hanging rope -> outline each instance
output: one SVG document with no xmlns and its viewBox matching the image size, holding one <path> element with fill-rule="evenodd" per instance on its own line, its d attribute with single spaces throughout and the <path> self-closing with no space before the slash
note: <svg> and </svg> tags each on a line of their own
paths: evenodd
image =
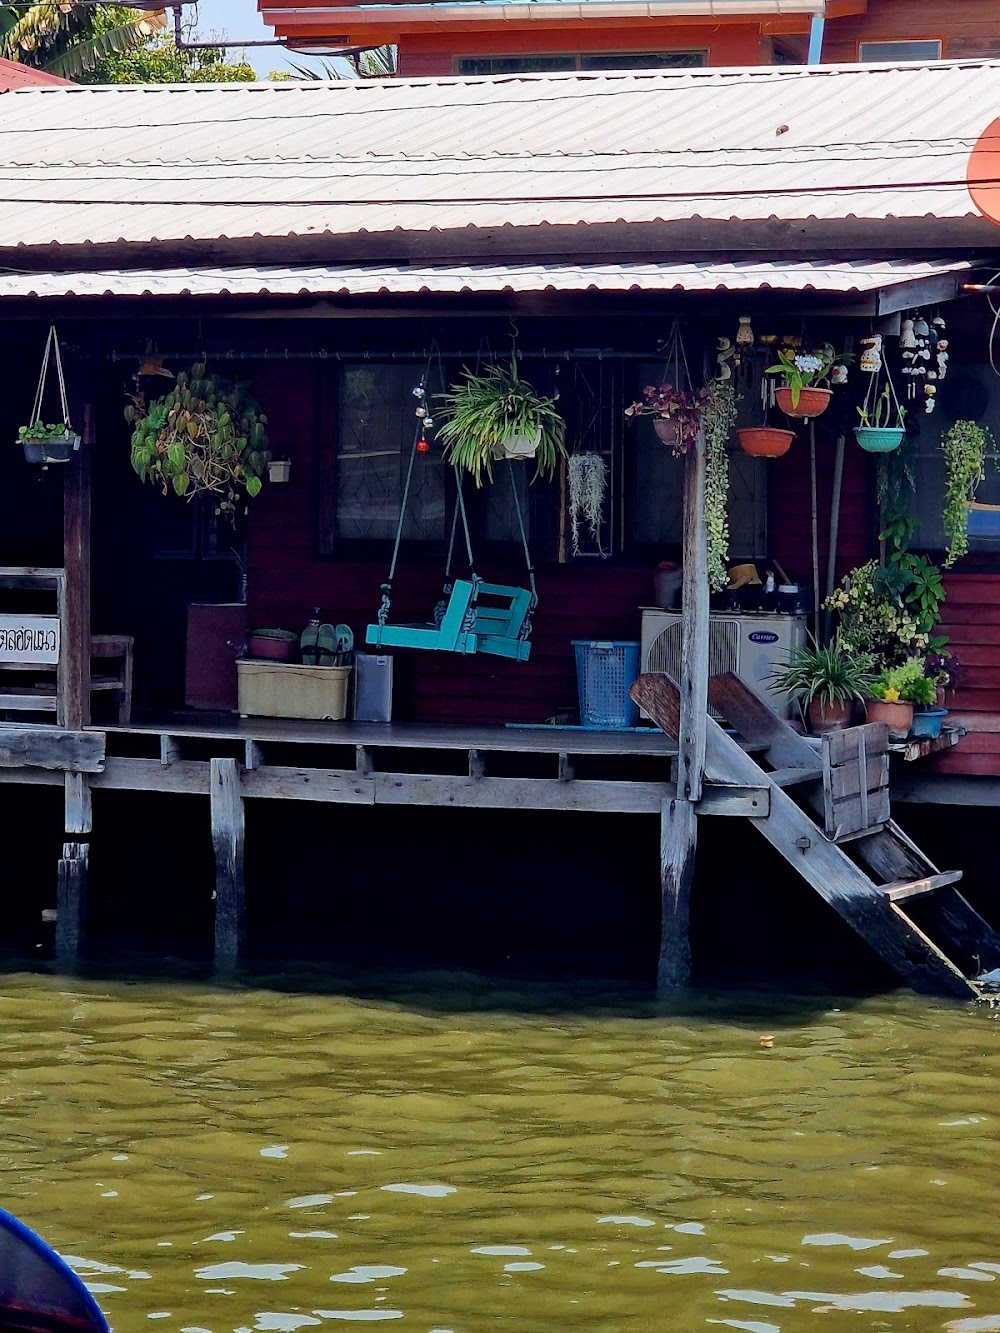
<svg viewBox="0 0 1000 1333">
<path fill-rule="evenodd" d="M 58 383 L 63 423 L 68 431 L 72 431 L 69 407 L 61 356 L 55 325 L 51 325 L 48 331 L 30 425 L 42 420 L 42 409 L 45 387 L 50 361 L 50 357 L 54 357 Z"/>
<path fill-rule="evenodd" d="M 518 637 L 525 640 L 531 637 L 532 626 L 532 617 L 538 603 L 535 573 L 531 558 L 522 509 L 513 468 L 510 472 L 511 486 L 528 575 L 531 595 L 528 611 L 522 624 Z"/>
</svg>

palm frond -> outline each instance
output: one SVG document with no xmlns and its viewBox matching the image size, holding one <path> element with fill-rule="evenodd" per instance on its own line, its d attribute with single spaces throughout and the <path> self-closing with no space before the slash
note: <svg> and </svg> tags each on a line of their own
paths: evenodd
<svg viewBox="0 0 1000 1333">
<path fill-rule="evenodd" d="M 73 78 L 113 55 L 122 53 L 140 46 L 150 37 L 167 26 L 167 19 L 164 10 L 140 14 L 117 27 L 73 43 L 70 47 L 46 62 L 43 67 L 47 72 L 69 78 Z"/>
</svg>

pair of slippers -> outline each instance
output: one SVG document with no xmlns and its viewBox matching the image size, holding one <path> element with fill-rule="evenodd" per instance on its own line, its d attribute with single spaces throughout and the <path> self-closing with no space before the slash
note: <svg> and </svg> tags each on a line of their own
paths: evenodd
<svg viewBox="0 0 1000 1333">
<path fill-rule="evenodd" d="M 342 665 L 346 657 L 353 649 L 353 633 L 347 625 L 339 624 L 335 627 L 328 623 L 316 624 L 310 623 L 302 633 L 300 641 L 301 660 L 304 665 L 319 666 Z"/>
</svg>

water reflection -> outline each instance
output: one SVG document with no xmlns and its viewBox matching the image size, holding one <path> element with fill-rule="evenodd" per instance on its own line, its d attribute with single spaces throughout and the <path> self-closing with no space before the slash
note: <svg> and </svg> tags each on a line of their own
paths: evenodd
<svg viewBox="0 0 1000 1333">
<path fill-rule="evenodd" d="M 0 1158 L 5 1202 L 68 1254 L 121 1331 L 153 1319 L 180 1333 L 242 1333 L 388 1321 L 425 1333 L 477 1333 L 488 1328 L 688 1333 L 708 1326 L 781 1333 L 807 1328 L 1000 1333 L 1000 1248 L 989 1204 L 1000 1186 L 998 1025 L 988 1013 L 901 997 L 837 1006 L 765 1002 L 706 997 L 696 1010 L 665 1012 L 623 996 L 491 988 L 470 978 L 394 983 L 390 995 L 359 985 L 341 995 L 183 985 L 64 982 L 20 976 L 6 980 L 0 1006 L 5 1053 Z M 776 1035 L 772 1049 L 758 1044 L 763 1029 Z"/>
</svg>

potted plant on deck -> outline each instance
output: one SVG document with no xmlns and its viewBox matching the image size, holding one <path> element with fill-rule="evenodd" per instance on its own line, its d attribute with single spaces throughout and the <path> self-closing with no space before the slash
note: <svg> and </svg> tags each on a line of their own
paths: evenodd
<svg viewBox="0 0 1000 1333">
<path fill-rule="evenodd" d="M 871 687 L 871 697 L 866 704 L 868 722 L 886 722 L 891 740 L 904 741 L 912 729 L 915 706 L 932 709 L 936 704 L 936 685 L 926 676 L 923 659 L 911 658 L 901 664 L 884 670 Z"/>
<path fill-rule="evenodd" d="M 876 682 L 873 659 L 867 654 L 854 652 L 837 635 L 828 645 L 820 646 L 814 640 L 805 646 L 792 651 L 786 664 L 775 668 L 769 678 L 769 688 L 774 691 L 794 695 L 803 709 L 811 730 L 816 734 L 842 729 L 850 725 L 855 705 L 869 697 Z"/>
<path fill-rule="evenodd" d="M 528 381 L 519 376 L 516 355 L 507 365 L 489 364 L 481 374 L 464 368 L 461 381 L 440 396 L 443 421 L 438 432 L 449 462 L 473 475 L 477 487 L 482 485 L 483 473 L 491 480 L 493 461 L 535 459 L 535 476 L 551 476 L 560 457 L 565 455 L 565 424 L 553 398 L 539 394 Z"/>
</svg>

